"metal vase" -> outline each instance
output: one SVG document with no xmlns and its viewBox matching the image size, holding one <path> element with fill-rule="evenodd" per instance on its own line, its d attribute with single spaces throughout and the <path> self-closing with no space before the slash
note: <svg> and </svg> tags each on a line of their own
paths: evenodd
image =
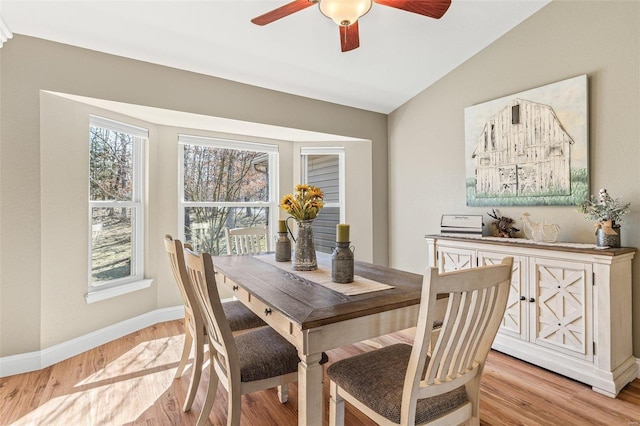
<svg viewBox="0 0 640 426">
<path fill-rule="evenodd" d="M 337 247 L 333 249 L 332 258 L 332 281 L 336 283 L 350 283 L 354 281 L 354 259 L 353 248 L 349 246 L 350 242 L 336 242 Z"/>
<path fill-rule="evenodd" d="M 615 234 L 610 234 L 606 233 L 602 226 L 596 229 L 596 247 L 604 247 L 617 248 L 621 247 L 621 243 L 620 236 L 621 229 L 620 225 L 616 225 L 614 224 L 611 229 L 615 230 Z"/>
<path fill-rule="evenodd" d="M 291 260 L 291 253 L 292 249 L 290 240 L 287 232 L 278 232 L 278 237 L 276 241 L 275 254 L 275 260 L 278 262 L 287 262 Z"/>
<path fill-rule="evenodd" d="M 295 246 L 293 264 L 292 269 L 298 271 L 308 271 L 315 270 L 318 268 L 312 228 L 313 220 L 303 220 L 297 222 L 298 228 L 297 240 L 295 238 Z"/>
</svg>

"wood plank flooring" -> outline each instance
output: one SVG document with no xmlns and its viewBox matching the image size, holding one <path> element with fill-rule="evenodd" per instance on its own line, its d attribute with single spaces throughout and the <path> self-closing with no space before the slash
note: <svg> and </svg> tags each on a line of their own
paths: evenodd
<svg viewBox="0 0 640 426">
<path fill-rule="evenodd" d="M 39 371 L 0 379 L 0 425 L 195 425 L 203 402 L 208 373 L 203 371 L 203 380 L 191 412 L 183 413 L 181 409 L 189 379 L 190 369 L 178 380 L 173 379 L 180 355 L 184 336 L 182 321 L 171 321 L 146 328 Z M 640 426 L 640 379 L 630 383 L 615 400 L 595 393 L 587 386 L 499 353 L 492 352 L 486 365 L 481 388 L 481 425 L 525 425 L 530 426 L 573 425 Z M 286 426 L 297 424 L 297 387 L 293 384 L 289 390 L 289 403 L 280 404 L 274 389 L 243 396 L 242 425 Z M 226 391 L 219 386 L 215 405 L 209 417 L 212 425 L 226 425 Z M 359 343 L 327 352 L 331 362 L 373 349 L 370 345 Z M 374 425 L 347 404 L 346 425 Z M 379 338 L 383 345 L 410 340 L 410 336 L 402 332 Z M 328 402 L 326 402 L 325 424 L 328 424 Z M 325 384 L 325 402 L 328 398 L 328 380 Z"/>
</svg>

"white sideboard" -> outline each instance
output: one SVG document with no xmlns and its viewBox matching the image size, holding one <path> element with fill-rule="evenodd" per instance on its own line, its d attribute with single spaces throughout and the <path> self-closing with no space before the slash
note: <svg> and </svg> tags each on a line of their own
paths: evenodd
<svg viewBox="0 0 640 426">
<path fill-rule="evenodd" d="M 496 350 L 590 385 L 594 391 L 614 398 L 623 387 L 637 377 L 638 371 L 632 349 L 632 261 L 636 248 L 626 248 L 599 250 L 587 245 L 554 243 L 546 244 L 490 237 L 454 237 L 438 235 L 426 235 L 429 249 L 429 264 L 442 272 L 499 263 L 504 256 L 514 256 L 514 268 L 509 299 L 501 327 L 492 347 Z"/>
</svg>

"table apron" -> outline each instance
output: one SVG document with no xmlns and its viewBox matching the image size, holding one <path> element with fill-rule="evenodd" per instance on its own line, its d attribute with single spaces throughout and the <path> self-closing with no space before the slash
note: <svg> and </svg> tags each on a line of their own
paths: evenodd
<svg viewBox="0 0 640 426">
<path fill-rule="evenodd" d="M 219 277 L 221 283 L 233 290 L 234 296 L 259 316 L 269 325 L 296 347 L 301 355 L 310 355 L 391 333 L 416 326 L 419 310 L 419 304 L 377 313 L 303 330 L 280 311 L 255 297 L 245 289 L 221 273 Z M 444 312 L 445 299 L 442 303 L 437 304 L 440 311 Z"/>
<path fill-rule="evenodd" d="M 369 339 L 416 326 L 419 309 L 419 304 L 364 316 L 329 324 L 314 328 L 302 330 L 303 339 L 299 348 L 305 355 L 317 353 Z"/>
</svg>

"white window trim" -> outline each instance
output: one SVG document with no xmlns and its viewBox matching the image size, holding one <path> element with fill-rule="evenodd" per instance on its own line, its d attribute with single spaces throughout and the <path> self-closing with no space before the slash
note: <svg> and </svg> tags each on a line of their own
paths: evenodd
<svg viewBox="0 0 640 426">
<path fill-rule="evenodd" d="M 88 238 L 89 242 L 88 283 L 88 292 L 85 297 L 88 304 L 114 297 L 149 287 L 154 280 L 144 278 L 144 232 L 145 226 L 144 185 L 145 167 L 144 149 L 149 137 L 149 130 L 95 115 L 90 115 L 90 126 L 106 128 L 113 131 L 130 134 L 136 138 L 133 151 L 134 171 L 133 201 L 90 201 L 88 210 L 89 220 Z M 137 211 L 134 216 L 132 242 L 133 250 L 131 262 L 132 275 L 98 284 L 93 282 L 92 275 L 92 256 L 91 252 L 92 242 L 92 209 L 97 206 L 110 207 L 131 207 Z"/>
<path fill-rule="evenodd" d="M 115 297 L 150 287 L 153 282 L 153 279 L 144 279 L 136 281 L 130 282 L 102 289 L 97 289 L 88 293 L 85 295 L 86 303 L 89 304 Z"/>
<path fill-rule="evenodd" d="M 275 237 L 277 229 L 275 225 L 279 218 L 279 146 L 272 144 L 251 142 L 210 137 L 178 134 L 178 237 L 184 241 L 185 237 L 184 227 L 185 217 L 185 208 L 190 207 L 237 207 L 241 203 L 231 202 L 208 202 L 204 201 L 194 202 L 185 202 L 184 197 L 184 145 L 212 146 L 218 148 L 263 152 L 268 154 L 270 167 L 269 174 L 269 202 L 243 202 L 241 206 L 256 207 L 269 207 L 269 234 L 268 238 L 272 241 Z"/>
<path fill-rule="evenodd" d="M 339 199 L 338 203 L 332 202 L 334 203 L 325 202 L 325 207 L 338 207 L 340 210 L 340 222 L 345 224 L 346 213 L 345 192 L 346 188 L 345 175 L 345 149 L 342 147 L 300 147 L 301 163 L 301 180 L 303 183 L 307 183 L 307 169 L 308 163 L 305 156 L 314 155 L 337 155 L 339 164 Z"/>
</svg>

